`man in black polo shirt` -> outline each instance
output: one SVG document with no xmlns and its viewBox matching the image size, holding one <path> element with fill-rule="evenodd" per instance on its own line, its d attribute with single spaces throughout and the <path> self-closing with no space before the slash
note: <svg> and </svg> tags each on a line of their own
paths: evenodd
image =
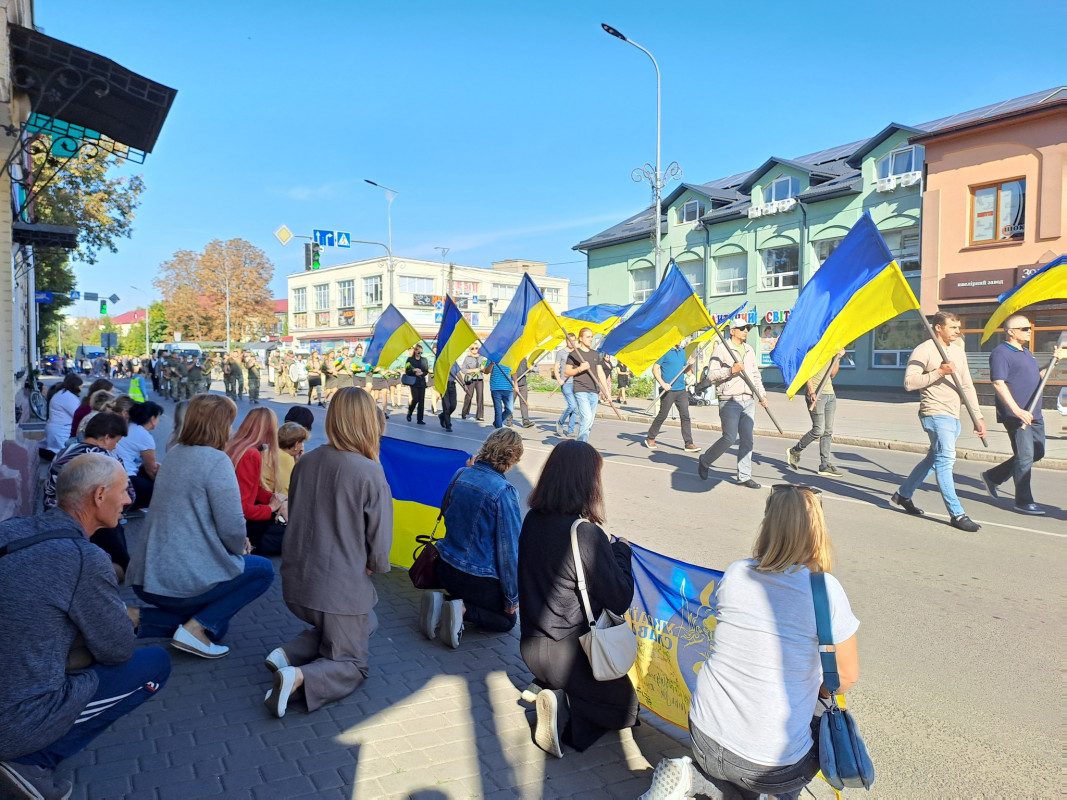
<svg viewBox="0 0 1067 800">
<path fill-rule="evenodd" d="M 990 377 L 996 393 L 996 419 L 1007 429 L 1013 452 L 1013 457 L 982 474 L 982 480 L 993 499 L 998 497 L 997 487 L 1011 478 L 1015 486 L 1014 511 L 1030 515 L 1044 515 L 1045 511 L 1034 502 L 1031 490 L 1031 471 L 1033 465 L 1045 455 L 1045 430 L 1040 401 L 1031 413 L 1028 408 L 1045 373 L 1028 347 L 1032 339 L 1032 324 L 1024 315 L 1014 315 L 1004 322 L 1005 340 L 990 353 Z M 1067 348 L 1058 348 L 1055 354 L 1057 358 L 1067 357 Z"/>
</svg>

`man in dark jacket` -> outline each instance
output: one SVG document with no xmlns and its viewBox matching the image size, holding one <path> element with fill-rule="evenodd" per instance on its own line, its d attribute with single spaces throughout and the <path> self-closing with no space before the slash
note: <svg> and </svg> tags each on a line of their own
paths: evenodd
<svg viewBox="0 0 1067 800">
<path fill-rule="evenodd" d="M 0 524 L 0 702 L 0 797 L 66 798 L 72 789 L 68 780 L 54 781 L 53 772 L 58 763 L 83 749 L 110 724 L 156 694 L 170 675 L 170 656 L 160 647 L 135 648 L 135 628 L 119 596 L 115 573 L 106 554 L 88 540 L 98 529 L 115 527 L 128 500 L 126 475 L 119 462 L 98 453 L 73 458 L 57 479 L 57 508 L 42 515 L 11 519 Z"/>
</svg>

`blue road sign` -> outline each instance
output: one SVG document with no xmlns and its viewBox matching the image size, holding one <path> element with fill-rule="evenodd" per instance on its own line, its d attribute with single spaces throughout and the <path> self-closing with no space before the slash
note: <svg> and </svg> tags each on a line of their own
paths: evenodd
<svg viewBox="0 0 1067 800">
<path fill-rule="evenodd" d="M 74 290 L 69 291 L 69 296 L 71 300 L 81 300 L 81 292 Z"/>
<path fill-rule="evenodd" d="M 351 234 L 348 232 L 336 231 L 336 246 L 340 248 L 350 248 L 351 244 Z"/>
<path fill-rule="evenodd" d="M 49 291 L 35 291 L 35 302 L 40 303 L 53 303 L 53 293 Z"/>
<path fill-rule="evenodd" d="M 321 246 L 335 246 L 335 232 L 331 230 L 325 230 L 315 229 L 313 232 L 313 238 L 315 242 Z"/>
<path fill-rule="evenodd" d="M 435 323 L 440 324 L 443 320 L 443 313 L 435 313 L 434 317 L 434 321 Z"/>
</svg>

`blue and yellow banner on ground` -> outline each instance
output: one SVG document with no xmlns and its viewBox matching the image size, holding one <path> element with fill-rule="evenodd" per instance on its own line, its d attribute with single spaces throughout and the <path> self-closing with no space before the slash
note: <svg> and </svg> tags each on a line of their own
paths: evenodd
<svg viewBox="0 0 1067 800">
<path fill-rule="evenodd" d="M 635 590 L 629 616 L 638 641 L 637 661 L 629 674 L 641 704 L 660 717 L 682 728 L 687 728 L 689 704 L 699 670 L 710 655 L 715 622 L 712 595 L 723 575 L 720 571 L 688 564 L 631 544 Z"/>
<path fill-rule="evenodd" d="M 864 334 L 906 311 L 919 309 L 919 303 L 870 215 L 867 211 L 854 226 L 801 291 L 770 358 L 781 369 L 790 399 L 841 350 Z"/>
<path fill-rule="evenodd" d="M 446 296 L 441 325 L 437 335 L 434 370 L 434 386 L 439 394 L 445 395 L 449 374 L 453 366 L 478 339 L 476 334 L 451 297 Z"/>
<path fill-rule="evenodd" d="M 417 535 L 429 535 L 434 527 L 444 495 L 455 472 L 466 464 L 470 454 L 459 450 L 434 447 L 414 442 L 382 436 L 380 450 L 380 460 L 393 496 L 393 540 L 389 563 L 407 569 L 413 563 Z M 445 534 L 443 520 L 435 533 L 440 538 Z"/>
<path fill-rule="evenodd" d="M 555 312 L 544 299 L 542 293 L 527 273 L 522 280 L 502 317 L 481 346 L 481 355 L 489 361 L 507 367 L 514 372 L 521 361 L 540 347 L 547 346 L 561 331 L 561 323 Z"/>
<path fill-rule="evenodd" d="M 390 303 L 375 324 L 371 339 L 366 349 L 364 357 L 366 364 L 372 367 L 389 368 L 405 351 L 421 341 L 421 337 L 411 323 L 406 320 L 402 313 Z"/>
<path fill-rule="evenodd" d="M 984 344 L 1009 317 L 1030 305 L 1047 300 L 1058 300 L 1067 299 L 1067 255 L 1060 255 L 1011 290 L 1002 294 L 997 298 L 1000 304 L 985 326 L 981 342 Z"/>
</svg>

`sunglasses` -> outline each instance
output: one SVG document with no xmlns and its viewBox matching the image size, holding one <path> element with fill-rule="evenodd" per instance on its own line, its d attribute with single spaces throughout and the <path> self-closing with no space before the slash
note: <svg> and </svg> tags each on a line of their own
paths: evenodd
<svg viewBox="0 0 1067 800">
<path fill-rule="evenodd" d="M 735 330 L 741 330 L 748 331 L 750 330 L 755 326 L 751 325 L 746 325 L 742 326 L 738 326 L 732 329 Z"/>
<path fill-rule="evenodd" d="M 1025 332 L 1029 332 L 1033 331 L 1031 326 L 1026 326 L 1024 327 L 1019 327 L 1011 329 L 1014 330 Z"/>
<path fill-rule="evenodd" d="M 820 488 L 800 483 L 779 483 L 771 486 L 772 492 L 777 492 L 791 490 L 806 491 L 810 493 L 821 500 L 821 496 L 823 492 Z"/>
</svg>

